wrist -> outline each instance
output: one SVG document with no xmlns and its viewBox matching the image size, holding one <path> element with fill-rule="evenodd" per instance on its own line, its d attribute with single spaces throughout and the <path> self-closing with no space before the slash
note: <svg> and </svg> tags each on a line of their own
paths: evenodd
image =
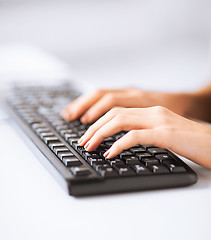
<svg viewBox="0 0 211 240">
<path fill-rule="evenodd" d="M 182 116 L 187 116 L 189 112 L 192 105 L 193 99 L 195 98 L 193 94 L 188 92 L 185 92 L 181 93 L 170 93 L 166 95 L 164 107 L 166 105 L 167 108 Z"/>
<path fill-rule="evenodd" d="M 195 118 L 206 121 L 210 121 L 210 106 L 211 98 L 210 94 L 207 94 L 201 91 L 195 91 L 197 92 L 193 92 L 187 93 L 188 99 L 189 97 L 187 108 L 185 114 L 188 117 Z"/>
<path fill-rule="evenodd" d="M 182 116 L 189 117 L 193 116 L 195 111 L 196 111 L 196 107 L 195 102 L 196 104 L 197 98 L 198 98 L 196 93 L 194 92 L 183 92 L 185 93 L 180 93 L 178 94 L 180 99 L 181 107 L 180 105 L 181 109 L 182 112 L 181 113 Z"/>
</svg>

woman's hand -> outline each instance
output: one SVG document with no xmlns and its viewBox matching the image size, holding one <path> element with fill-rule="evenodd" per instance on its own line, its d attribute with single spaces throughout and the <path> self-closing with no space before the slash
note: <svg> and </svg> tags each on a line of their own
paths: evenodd
<svg viewBox="0 0 211 240">
<path fill-rule="evenodd" d="M 132 107 L 139 108 L 156 106 L 158 105 L 166 107 L 171 110 L 181 115 L 185 115 L 187 108 L 188 110 L 189 103 L 191 99 L 191 94 L 185 93 L 167 93 L 155 92 L 143 91 L 138 89 L 132 88 L 127 88 L 125 89 L 117 90 L 101 89 L 96 91 L 92 94 L 88 95 L 84 95 L 80 97 L 71 103 L 62 111 L 62 115 L 65 120 L 70 121 L 74 120 L 80 117 L 81 123 L 90 123 L 96 120 L 108 111 L 114 107 Z"/>
<path fill-rule="evenodd" d="M 128 131 L 125 135 L 116 141 L 104 155 L 107 158 L 111 158 L 118 154 L 122 151 L 131 147 L 137 144 L 152 144 L 162 148 L 167 148 L 206 167 L 211 168 L 211 128 L 180 116 L 165 108 L 157 106 L 158 107 L 142 108 L 114 108 L 108 112 L 91 126 L 79 141 L 80 145 L 85 147 L 87 151 L 93 151 L 103 140 L 105 138 L 123 130 Z"/>
</svg>

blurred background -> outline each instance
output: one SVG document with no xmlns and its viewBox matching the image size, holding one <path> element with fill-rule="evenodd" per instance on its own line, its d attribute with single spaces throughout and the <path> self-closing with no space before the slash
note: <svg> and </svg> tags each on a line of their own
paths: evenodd
<svg viewBox="0 0 211 240">
<path fill-rule="evenodd" d="M 71 76 L 75 79 L 94 84 L 95 86 L 108 87 L 138 86 L 144 89 L 158 89 L 174 91 L 193 90 L 209 81 L 209 49 L 211 22 L 211 0 L 205 0 L 70 0 L 0 0 L 0 77 L 2 81 L 6 81 L 24 78 L 31 80 L 40 78 L 53 79 Z"/>
</svg>

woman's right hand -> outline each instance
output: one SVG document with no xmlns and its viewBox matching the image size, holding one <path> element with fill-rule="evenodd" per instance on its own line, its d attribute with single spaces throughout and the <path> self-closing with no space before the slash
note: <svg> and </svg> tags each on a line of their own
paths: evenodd
<svg viewBox="0 0 211 240">
<path fill-rule="evenodd" d="M 152 144 L 158 147 L 167 148 L 176 153 L 190 159 L 195 162 L 211 169 L 211 157 L 210 159 L 211 151 L 211 128 L 207 126 L 182 117 L 163 107 L 157 106 L 158 107 L 142 108 L 114 108 L 108 112 L 93 124 L 89 128 L 79 141 L 79 145 L 84 147 L 87 151 L 92 151 L 96 149 L 103 140 L 103 139 L 121 131 L 127 131 L 126 134 L 114 142 L 112 146 L 104 153 L 104 157 L 109 158 L 113 158 L 121 152 L 138 144 Z"/>
<path fill-rule="evenodd" d="M 92 123 L 107 112 L 114 107 L 139 108 L 143 108 L 157 106 L 163 106 L 175 112 L 176 113 L 184 116 L 187 109 L 190 101 L 191 95 L 187 93 L 167 93 L 157 92 L 143 91 L 139 89 L 133 88 L 126 88 L 124 89 L 115 90 L 107 89 L 100 89 L 91 94 L 87 95 L 83 95 L 69 104 L 62 112 L 63 118 L 68 121 L 72 121 L 80 118 L 82 123 Z"/>
</svg>

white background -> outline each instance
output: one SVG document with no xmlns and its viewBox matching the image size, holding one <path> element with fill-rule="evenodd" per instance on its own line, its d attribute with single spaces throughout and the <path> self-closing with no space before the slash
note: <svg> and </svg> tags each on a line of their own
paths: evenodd
<svg viewBox="0 0 211 240">
<path fill-rule="evenodd" d="M 66 1 L 0 1 L 0 83 L 2 89 L 9 82 L 16 79 L 33 80 L 43 78 L 47 83 L 72 75 L 77 81 L 82 80 L 86 83 L 93 83 L 97 86 L 119 86 L 135 85 L 145 89 L 168 90 L 174 91 L 192 90 L 206 83 L 209 78 L 209 61 L 208 61 L 210 1 L 191 1 L 185 0 L 159 1 L 131 0 L 119 1 L 115 0 L 99 1 L 90 0 Z M 193 186 L 186 188 L 153 191 L 82 198 L 75 198 L 67 195 L 41 165 L 23 139 L 14 129 L 8 116 L 1 112 L 0 125 L 0 147 L 1 151 L 0 166 L 0 240 L 19 239 L 130 239 L 198 239 L 209 240 L 211 233 L 210 227 L 211 205 L 211 171 L 185 160 L 197 173 L 200 180 Z M 39 47 L 50 55 L 37 50 Z"/>
<path fill-rule="evenodd" d="M 67 62 L 71 66 L 78 78 L 91 81 L 103 87 L 109 79 L 115 86 L 138 85 L 143 88 L 154 89 L 170 90 L 174 91 L 181 90 L 195 89 L 207 81 L 208 65 L 208 56 L 209 38 L 211 18 L 210 14 L 211 4 L 209 0 L 129 0 L 21 0 L 0 0 L 0 44 L 24 44 L 35 45 L 54 54 Z M 177 82 L 183 82 L 183 86 Z"/>
</svg>

